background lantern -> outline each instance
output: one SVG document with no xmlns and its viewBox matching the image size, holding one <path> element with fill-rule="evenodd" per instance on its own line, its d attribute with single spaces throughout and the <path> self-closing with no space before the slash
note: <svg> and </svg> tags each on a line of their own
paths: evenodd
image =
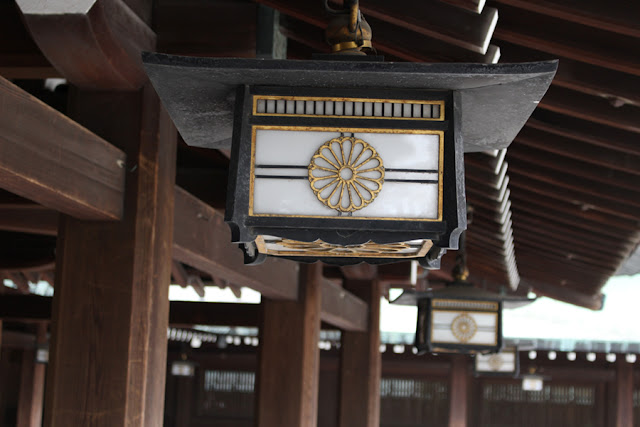
<svg viewBox="0 0 640 427">
<path fill-rule="evenodd" d="M 444 288 L 422 292 L 408 289 L 392 303 L 403 305 L 418 305 L 415 345 L 419 352 L 446 352 L 480 354 L 498 353 L 502 348 L 502 305 L 507 304 L 513 308 L 529 303 L 534 300 L 526 297 L 500 295 L 483 289 L 476 288 L 468 279 L 469 274 L 466 263 L 465 232 L 460 238 L 460 246 L 453 271 L 454 281 L 446 283 Z"/>
<path fill-rule="evenodd" d="M 504 348 L 500 352 L 491 354 L 479 354 L 475 355 L 474 372 L 476 376 L 498 376 L 517 377 L 519 373 L 519 354 L 516 348 Z"/>
</svg>

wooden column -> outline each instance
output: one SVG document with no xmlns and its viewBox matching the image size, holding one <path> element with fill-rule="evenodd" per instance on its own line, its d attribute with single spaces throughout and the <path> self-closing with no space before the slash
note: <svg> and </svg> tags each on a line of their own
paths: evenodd
<svg viewBox="0 0 640 427">
<path fill-rule="evenodd" d="M 313 427 L 317 425 L 319 366 L 319 354 L 318 343 L 320 327 L 322 267 L 320 263 L 309 265 L 301 265 L 299 277 L 300 288 L 298 301 L 277 301 L 265 299 L 262 304 L 263 311 L 261 323 L 257 385 L 256 426 L 261 427 L 280 427 L 284 426 Z"/>
<path fill-rule="evenodd" d="M 17 414 L 17 427 L 40 427 L 42 424 L 42 418 L 46 365 L 45 363 L 35 363 L 37 349 L 28 349 L 23 351 L 22 369 Z M 42 344 L 46 343 L 47 327 L 46 323 L 38 324 L 37 343 Z"/>
<path fill-rule="evenodd" d="M 449 427 L 467 427 L 467 393 L 469 381 L 467 365 L 467 357 L 462 355 L 453 355 L 451 359 L 451 364 L 449 390 L 450 401 L 449 416 Z"/>
<path fill-rule="evenodd" d="M 170 274 L 173 231 L 173 213 L 176 145 L 176 131 L 153 90 L 148 86 L 138 92 L 75 92 L 71 94 L 70 111 L 73 118 L 107 140 L 121 147 L 127 155 L 125 200 L 123 220 L 111 222 L 90 222 L 62 216 L 58 236 L 56 273 L 52 320 L 51 354 L 47 382 L 45 425 L 51 427 L 82 426 L 161 426 L 163 422 Z"/>
<path fill-rule="evenodd" d="M 369 304 L 367 332 L 357 332 L 343 331 L 341 349 L 339 406 L 338 427 L 378 427 L 380 423 L 380 388 L 381 366 L 380 343 L 380 310 L 381 284 L 376 280 L 347 280 L 344 287 Z"/>
<path fill-rule="evenodd" d="M 633 366 L 625 361 L 624 358 L 620 358 L 616 363 L 615 409 L 615 427 L 633 427 L 633 385 L 634 379 L 633 370 Z"/>
</svg>

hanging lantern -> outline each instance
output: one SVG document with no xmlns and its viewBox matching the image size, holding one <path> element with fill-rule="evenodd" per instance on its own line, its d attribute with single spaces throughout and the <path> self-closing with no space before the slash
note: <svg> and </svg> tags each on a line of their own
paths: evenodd
<svg viewBox="0 0 640 427">
<path fill-rule="evenodd" d="M 377 263 L 416 259 L 427 267 L 439 267 L 439 257 L 448 249 L 458 247 L 458 236 L 466 228 L 463 151 L 484 151 L 504 148 L 512 141 L 546 91 L 558 66 L 555 61 L 523 64 L 443 64 L 387 63 L 362 55 L 362 49 L 371 47 L 370 30 L 357 8 L 357 2 L 347 2 L 349 8 L 330 29 L 328 36 L 335 49 L 346 52 L 311 61 L 202 58 L 192 58 L 150 53 L 142 55 L 148 75 L 185 141 L 192 146 L 231 149 L 226 215 L 233 241 L 241 245 L 247 263 L 259 263 L 270 255 L 311 262 L 318 260 L 341 265 L 363 262 Z"/>
<path fill-rule="evenodd" d="M 505 348 L 497 353 L 489 354 L 479 354 L 475 355 L 474 372 L 476 376 L 499 376 L 516 377 L 519 373 L 519 354 L 516 348 Z"/>
</svg>

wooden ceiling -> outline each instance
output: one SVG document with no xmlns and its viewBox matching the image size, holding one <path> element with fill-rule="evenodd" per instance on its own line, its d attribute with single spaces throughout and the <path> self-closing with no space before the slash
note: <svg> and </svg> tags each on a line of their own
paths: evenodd
<svg viewBox="0 0 640 427">
<path fill-rule="evenodd" d="M 561 63 L 552 87 L 507 152 L 476 153 L 465 156 L 468 203 L 473 207 L 473 219 L 468 231 L 468 257 L 472 280 L 480 285 L 528 290 L 597 310 L 602 304 L 601 288 L 640 241 L 640 57 L 638 51 L 640 5 L 623 1 L 563 0 L 530 2 L 526 0 L 455 0 L 361 0 L 361 8 L 373 30 L 373 46 L 390 61 L 443 62 L 517 62 L 559 58 Z M 243 0 L 157 0 L 152 14 L 138 13 L 157 34 L 157 51 L 184 55 L 254 57 L 256 36 L 256 3 Z M 26 85 L 24 80 L 61 76 L 32 40 L 13 0 L 0 0 L 0 75 Z M 257 0 L 281 12 L 280 30 L 288 39 L 288 56 L 292 59 L 307 59 L 315 52 L 327 52 L 322 33 L 326 22 L 320 0 Z M 220 207 L 225 191 L 205 189 L 201 180 L 223 176 L 225 159 L 217 153 L 190 150 L 183 146 L 178 159 L 178 183 L 215 207 Z M 379 274 L 390 282 L 396 277 L 401 283 L 403 266 L 381 267 Z M 453 264 L 454 252 L 444 258 L 442 271 L 433 272 L 431 277 L 446 278 Z M 128 0 L 124 2 L 136 12 L 136 0 Z"/>
</svg>

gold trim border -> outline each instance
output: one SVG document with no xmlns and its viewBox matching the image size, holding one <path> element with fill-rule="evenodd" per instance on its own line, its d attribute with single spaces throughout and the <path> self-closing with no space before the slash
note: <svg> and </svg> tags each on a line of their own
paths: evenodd
<svg viewBox="0 0 640 427">
<path fill-rule="evenodd" d="M 421 258 L 425 256 L 433 245 L 432 240 L 425 239 L 423 244 L 418 252 L 414 254 L 373 254 L 369 252 L 365 253 L 359 253 L 355 252 L 350 254 L 340 255 L 317 251 L 279 251 L 269 250 L 266 246 L 263 235 L 258 235 L 255 242 L 258 252 L 263 254 L 275 256 L 321 257 L 332 258 L 385 258 L 404 259 Z"/>
<path fill-rule="evenodd" d="M 440 311 L 458 311 L 462 310 L 458 308 L 453 308 L 449 309 L 445 307 L 434 307 L 434 302 L 437 301 L 447 302 L 451 302 L 460 303 L 458 302 L 478 303 L 492 305 L 493 309 L 489 309 L 485 310 L 479 309 L 471 310 L 474 312 L 490 312 L 499 310 L 499 306 L 498 302 L 492 301 L 475 300 L 467 299 L 440 298 L 432 298 L 431 303 L 432 308 L 436 308 Z"/>
<path fill-rule="evenodd" d="M 445 104 L 445 100 L 405 100 L 395 99 L 361 98 L 335 97 L 311 97 L 289 96 L 265 95 L 253 95 L 253 100 L 252 115 L 257 116 L 300 117 L 339 118 L 358 118 L 388 120 L 409 120 L 432 121 L 445 121 L 445 114 L 444 110 Z M 398 117 L 364 116 L 350 116 L 328 115 L 300 114 L 257 113 L 257 100 L 270 100 L 301 101 L 323 101 L 346 102 L 362 102 L 385 103 L 416 104 L 440 105 L 440 116 L 436 118 Z"/>
<path fill-rule="evenodd" d="M 497 345 L 499 329 L 498 320 L 498 313 L 488 312 L 484 311 L 464 310 L 431 310 L 430 329 L 430 344 L 445 344 L 475 346 L 495 346 Z M 495 318 L 495 330 L 494 339 L 493 343 L 489 344 L 483 343 L 477 344 L 479 343 L 473 344 L 468 342 L 464 343 L 459 341 L 458 342 L 440 341 L 434 341 L 433 336 L 434 331 L 433 324 L 434 326 L 433 317 L 435 312 L 450 312 L 455 311 L 461 313 L 493 314 Z"/>
<path fill-rule="evenodd" d="M 378 129 L 330 127 L 288 126 L 258 125 L 251 126 L 251 157 L 249 207 L 249 216 L 254 217 L 308 218 L 359 220 L 419 221 L 422 222 L 441 222 L 443 214 L 444 145 L 444 131 L 436 130 L 387 129 Z M 253 210 L 254 198 L 256 135 L 257 130 L 307 131 L 354 133 L 356 132 L 365 133 L 415 134 L 434 135 L 439 135 L 439 156 L 438 185 L 438 215 L 436 219 L 408 218 L 372 217 L 336 216 L 298 215 L 264 214 L 254 214 Z"/>
</svg>

